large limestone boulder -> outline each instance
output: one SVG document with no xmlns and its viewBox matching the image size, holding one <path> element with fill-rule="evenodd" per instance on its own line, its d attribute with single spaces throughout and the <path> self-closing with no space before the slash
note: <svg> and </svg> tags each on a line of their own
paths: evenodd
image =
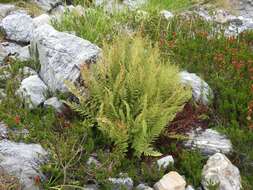
<svg viewBox="0 0 253 190">
<path fill-rule="evenodd" d="M 29 77 L 24 79 L 21 83 L 21 85 L 17 92 L 24 100 L 25 102 L 29 107 L 29 108 L 33 108 L 39 105 L 45 101 L 48 90 L 47 86 L 44 83 L 39 77 L 38 75 L 33 75 Z"/>
<path fill-rule="evenodd" d="M 39 7 L 45 11 L 50 11 L 54 8 L 61 4 L 62 4 L 63 1 L 61 0 L 32 0 L 32 2 L 33 2 L 39 6 Z"/>
<path fill-rule="evenodd" d="M 202 184 L 205 190 L 206 190 L 210 189 L 208 187 L 210 184 L 217 185 L 217 190 L 240 190 L 241 188 L 241 182 L 240 173 L 237 167 L 234 166 L 226 156 L 220 153 L 217 153 L 215 154 L 209 158 L 206 164 L 203 169 L 202 174 Z"/>
<path fill-rule="evenodd" d="M 36 144 L 30 144 L 18 143 L 12 142 L 8 140 L 4 140 L 0 141 L 0 167 L 10 175 L 12 175 L 18 178 L 22 187 L 21 189 L 30 190 L 36 190 L 40 188 L 35 184 L 35 182 L 34 178 L 36 177 L 43 178 L 43 176 L 39 169 L 41 165 L 42 164 L 46 162 L 47 158 L 47 153 L 40 145 Z"/>
<path fill-rule="evenodd" d="M 221 153 L 228 154 L 232 152 L 232 144 L 230 140 L 227 137 L 212 129 L 209 129 L 203 130 L 200 128 L 196 128 L 198 129 L 193 130 L 188 133 L 188 140 L 184 142 L 184 146 L 191 149 L 199 149 L 201 153 L 208 156 L 212 155 L 216 153 Z"/>
<path fill-rule="evenodd" d="M 50 24 L 51 20 L 50 16 L 47 14 L 42 14 L 38 16 L 34 18 L 33 17 L 33 22 L 36 28 L 37 27 L 38 27 L 44 24 Z"/>
<path fill-rule="evenodd" d="M 7 39 L 19 42 L 26 43 L 30 42 L 34 28 L 34 24 L 32 19 L 28 14 L 18 12 L 10 15 L 9 15 L 3 19 L 0 26 L 4 32 L 6 36 Z"/>
<path fill-rule="evenodd" d="M 207 83 L 198 76 L 196 74 L 187 72 L 188 71 L 181 71 L 179 75 L 182 83 L 183 85 L 190 86 L 192 89 L 193 99 L 196 101 L 201 103 L 205 105 L 208 105 L 210 101 L 208 100 L 212 99 L 213 95 L 213 93 L 211 89 Z"/>
<path fill-rule="evenodd" d="M 65 81 L 76 82 L 80 77 L 80 69 L 83 65 L 93 63 L 98 57 L 100 52 L 100 48 L 88 41 L 67 33 L 61 32 L 56 31 L 52 26 L 48 25 L 43 25 L 35 30 L 32 42 L 32 52 L 37 52 L 39 61 L 41 66 L 40 75 L 43 80 L 48 86 L 50 90 L 54 92 L 57 91 L 64 92 L 69 91 L 65 85 Z"/>
<path fill-rule="evenodd" d="M 16 8 L 14 5 L 10 4 L 4 4 L 0 3 L 0 21 L 10 13 L 10 12 L 15 10 Z"/>
<path fill-rule="evenodd" d="M 176 172 L 172 171 L 173 172 L 170 172 L 164 176 L 154 185 L 154 189 L 157 190 L 185 190 L 186 183 L 183 177 Z"/>
</svg>

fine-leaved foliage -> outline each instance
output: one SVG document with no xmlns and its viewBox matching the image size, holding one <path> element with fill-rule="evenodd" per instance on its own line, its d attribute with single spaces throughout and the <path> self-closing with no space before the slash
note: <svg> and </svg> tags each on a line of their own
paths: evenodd
<svg viewBox="0 0 253 190">
<path fill-rule="evenodd" d="M 101 132 L 112 140 L 118 152 L 125 153 L 128 151 L 133 151 L 134 155 L 139 157 L 143 154 L 147 156 L 158 156 L 161 154 L 153 149 L 152 143 L 156 140 L 167 125 L 183 107 L 184 103 L 188 101 L 191 97 L 190 90 L 181 85 L 178 76 L 178 67 L 161 61 L 158 48 L 152 47 L 148 41 L 137 36 L 132 39 L 129 37 L 123 37 L 115 39 L 111 45 L 103 44 L 103 55 L 97 64 L 92 65 L 90 69 L 86 67 L 82 69 L 82 75 L 89 93 L 88 99 L 79 94 L 78 96 L 81 103 L 78 108 L 72 104 L 81 114 L 87 117 L 87 107 L 93 106 L 98 112 L 93 115 Z M 76 94 L 77 90 L 71 90 Z"/>
</svg>

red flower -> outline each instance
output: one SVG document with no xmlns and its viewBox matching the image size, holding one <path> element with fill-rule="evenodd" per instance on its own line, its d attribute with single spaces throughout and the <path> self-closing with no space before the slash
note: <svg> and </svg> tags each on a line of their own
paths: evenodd
<svg viewBox="0 0 253 190">
<path fill-rule="evenodd" d="M 34 175 L 34 179 L 35 185 L 39 185 L 41 181 L 40 176 L 36 175 L 35 177 Z"/>
<path fill-rule="evenodd" d="M 17 115 L 16 117 L 15 115 L 14 121 L 15 119 L 15 124 L 19 125 L 21 120 L 20 118 L 21 117 Z"/>
</svg>

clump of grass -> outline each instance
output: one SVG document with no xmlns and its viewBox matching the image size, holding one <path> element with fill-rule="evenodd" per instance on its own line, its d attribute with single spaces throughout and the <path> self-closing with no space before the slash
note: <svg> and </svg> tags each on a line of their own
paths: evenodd
<svg viewBox="0 0 253 190">
<path fill-rule="evenodd" d="M 194 151 L 189 151 L 183 150 L 179 155 L 179 157 L 177 163 L 177 167 L 181 175 L 187 176 L 187 182 L 195 187 L 197 187 L 200 185 L 202 176 L 202 169 L 204 165 L 205 161 L 204 157 L 198 152 Z"/>
<path fill-rule="evenodd" d="M 113 37 L 117 35 L 117 24 L 118 24 L 114 16 L 110 16 L 103 11 L 102 9 L 98 8 L 94 9 L 90 8 L 91 9 L 87 9 L 84 16 L 79 16 L 73 13 L 67 13 L 61 18 L 60 22 L 55 21 L 53 24 L 56 29 L 62 31 L 75 31 L 77 36 L 81 37 L 99 45 L 102 45 L 103 40 L 111 41 Z"/>
<path fill-rule="evenodd" d="M 145 8 L 148 10 L 162 10 L 177 11 L 181 11 L 186 9 L 192 6 L 199 1 L 197 0 L 165 0 L 167 1 L 161 0 L 151 0 L 149 1 L 148 2 L 146 6 L 145 4 Z"/>
</svg>

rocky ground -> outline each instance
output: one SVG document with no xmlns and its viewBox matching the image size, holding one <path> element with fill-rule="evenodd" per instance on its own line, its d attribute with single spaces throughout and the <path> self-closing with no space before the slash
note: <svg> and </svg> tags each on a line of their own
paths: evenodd
<svg viewBox="0 0 253 190">
<path fill-rule="evenodd" d="M 53 107 L 57 113 L 62 114 L 68 113 L 69 109 L 65 103 L 56 96 L 56 92 L 64 93 L 69 91 L 64 81 L 69 81 L 77 84 L 80 83 L 80 69 L 85 65 L 94 64 L 102 53 L 102 49 L 95 44 L 87 40 L 77 37 L 73 32 L 61 32 L 56 30 L 51 24 L 51 20 L 59 20 L 65 12 L 75 12 L 79 15 L 85 14 L 85 8 L 79 5 L 77 6 L 70 5 L 64 6 L 61 0 L 41 1 L 35 0 L 31 2 L 40 8 L 42 14 L 35 16 L 25 9 L 20 8 L 15 4 L 0 4 L 0 26 L 3 36 L 0 36 L 0 69 L 8 67 L 9 60 L 14 60 L 27 61 L 35 58 L 39 65 L 39 70 L 35 70 L 29 67 L 22 68 L 20 77 L 13 79 L 10 73 L 6 72 L 0 75 L 1 79 L 14 80 L 20 80 L 20 85 L 16 93 L 31 110 L 37 107 Z M 29 130 L 14 130 L 6 124 L 2 122 L 0 126 L 0 190 L 15 189 L 33 190 L 41 188 L 39 184 L 41 180 L 48 180 L 39 168 L 50 159 L 50 150 L 36 143 L 36 138 L 32 144 L 18 141 L 14 142 L 8 135 L 15 134 L 29 135 Z M 183 144 L 187 149 L 197 149 L 208 158 L 202 172 L 202 188 L 206 190 L 209 189 L 210 181 L 218 184 L 217 189 L 222 190 L 237 190 L 241 189 L 241 183 L 240 170 L 225 156 L 230 154 L 233 150 L 232 144 L 228 137 L 213 129 L 205 129 L 197 128 L 187 132 L 188 137 Z M 222 9 L 215 8 L 213 14 L 210 14 L 210 5 L 198 6 L 192 10 L 186 11 L 181 14 L 191 14 L 196 13 L 208 21 L 220 24 L 226 23 L 226 35 L 230 36 L 234 36 L 241 32 L 253 28 L 253 2 L 245 0 L 234 4 L 233 9 L 238 12 L 233 16 L 233 11 L 226 11 Z M 113 185 L 113 189 L 118 190 L 122 184 L 128 190 L 135 188 L 139 190 L 191 190 L 195 188 L 186 183 L 185 176 L 181 176 L 178 172 L 171 171 L 165 175 L 151 187 L 141 184 L 135 186 L 131 178 L 123 176 L 119 178 L 107 178 Z M 213 92 L 209 85 L 197 75 L 183 70 L 180 74 L 181 83 L 187 86 L 191 86 L 194 101 L 198 102 L 204 105 L 208 105 L 213 96 Z M 127 6 L 131 9 L 135 9 L 139 6 L 145 3 L 145 1 L 125 1 L 117 6 L 118 11 Z M 158 168 L 165 168 L 174 163 L 173 156 L 169 155 L 157 160 Z M 174 15 L 166 9 L 160 13 L 169 20 Z M 103 7 L 108 11 L 112 10 L 112 5 L 110 1 Z M 7 96 L 4 89 L 0 89 L 0 96 L 2 100 Z M 97 165 L 101 163 L 91 156 L 88 161 Z M 82 188 L 85 189 L 98 189 L 96 185 Z M 97 6 L 101 5 L 101 1 L 97 1 Z"/>
</svg>

